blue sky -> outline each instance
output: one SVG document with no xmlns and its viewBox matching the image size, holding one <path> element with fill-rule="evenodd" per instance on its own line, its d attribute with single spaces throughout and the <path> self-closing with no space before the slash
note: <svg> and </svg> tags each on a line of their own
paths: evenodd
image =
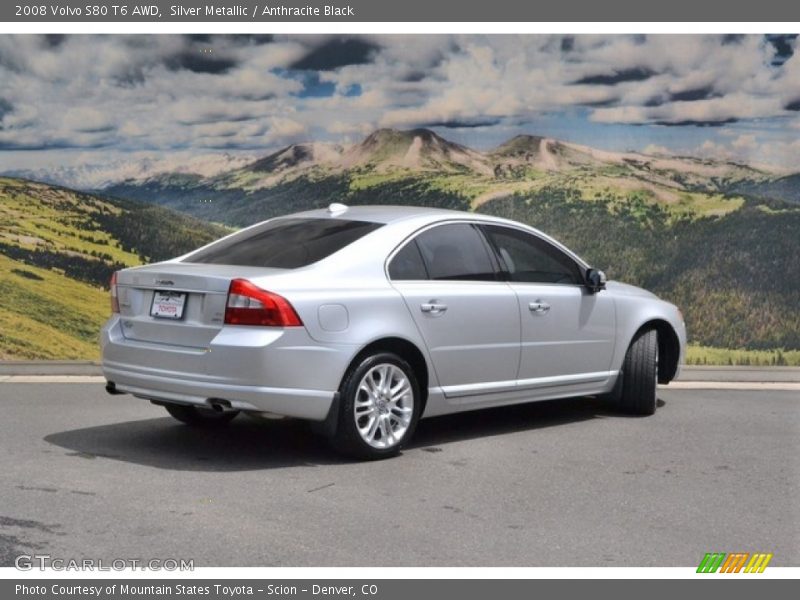
<svg viewBox="0 0 800 600">
<path fill-rule="evenodd" d="M 79 171 L 75 184 L 92 185 L 105 180 L 177 168 L 207 173 L 248 161 L 287 144 L 304 141 L 355 143 L 377 127 L 430 127 L 446 138 L 486 150 L 519 133 L 544 135 L 606 149 L 680 154 L 739 161 L 781 170 L 800 170 L 800 60 L 795 56 L 796 36 L 775 35 L 591 35 L 569 36 L 520 35 L 232 36 L 28 36 L 0 35 L 0 170 Z"/>
</svg>

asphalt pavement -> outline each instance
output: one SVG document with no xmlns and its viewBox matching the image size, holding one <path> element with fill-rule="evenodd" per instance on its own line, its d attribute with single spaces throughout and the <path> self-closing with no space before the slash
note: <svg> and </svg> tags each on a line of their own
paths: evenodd
<svg viewBox="0 0 800 600">
<path fill-rule="evenodd" d="M 254 420 L 241 416 L 222 432 L 197 431 L 175 422 L 159 407 L 129 396 L 107 396 L 99 383 L 1 383 L 0 394 L 0 566 L 11 566 L 19 554 L 45 553 L 57 558 L 192 559 L 200 566 L 696 566 L 706 552 L 773 552 L 772 566 L 800 566 L 800 392 L 793 390 L 659 390 L 660 408 L 653 418 L 624 417 L 593 398 L 549 402 L 422 420 L 413 445 L 396 459 L 368 464 L 339 459 L 303 422 Z"/>
</svg>

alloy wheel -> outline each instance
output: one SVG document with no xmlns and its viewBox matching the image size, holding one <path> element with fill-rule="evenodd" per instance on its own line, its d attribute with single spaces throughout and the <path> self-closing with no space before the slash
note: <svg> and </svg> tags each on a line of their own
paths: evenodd
<svg viewBox="0 0 800 600">
<path fill-rule="evenodd" d="M 369 369 L 359 383 L 353 408 L 356 427 L 361 437 L 369 446 L 379 449 L 387 449 L 396 446 L 403 438 L 410 425 L 414 409 L 414 394 L 410 380 L 401 368 L 389 363 L 381 363 Z"/>
</svg>

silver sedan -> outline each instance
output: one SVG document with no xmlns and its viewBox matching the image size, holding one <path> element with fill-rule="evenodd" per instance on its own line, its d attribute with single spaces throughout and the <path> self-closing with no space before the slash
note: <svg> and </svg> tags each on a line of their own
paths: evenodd
<svg viewBox="0 0 800 600">
<path fill-rule="evenodd" d="M 112 315 L 101 334 L 103 370 L 109 393 L 128 393 L 164 406 L 173 417 L 193 426 L 222 426 L 241 412 L 309 419 L 344 454 L 369 459 L 392 456 L 410 441 L 419 418 L 482 408 L 575 396 L 603 395 L 613 399 L 625 412 L 648 415 L 656 410 L 656 385 L 675 379 L 684 354 L 686 335 L 682 315 L 675 306 L 642 289 L 613 281 L 546 234 L 520 223 L 478 214 L 408 207 L 351 207 L 335 204 L 328 208 L 272 219 L 240 231 L 176 259 L 117 272 L 111 282 Z"/>
</svg>

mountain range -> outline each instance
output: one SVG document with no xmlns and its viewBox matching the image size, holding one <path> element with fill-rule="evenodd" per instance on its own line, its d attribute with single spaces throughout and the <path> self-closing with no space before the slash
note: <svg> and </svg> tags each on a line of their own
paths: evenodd
<svg viewBox="0 0 800 600">
<path fill-rule="evenodd" d="M 722 215 L 742 206 L 742 195 L 765 199 L 777 199 L 800 204 L 800 174 L 778 173 L 740 163 L 700 158 L 626 152 L 612 152 L 540 136 L 519 135 L 488 151 L 479 151 L 450 141 L 427 129 L 400 130 L 382 129 L 351 145 L 314 142 L 293 144 L 250 163 L 209 176 L 186 172 L 164 172 L 150 176 L 123 180 L 103 187 L 104 193 L 159 203 L 204 218 L 242 226 L 255 216 L 264 218 L 293 209 L 324 205 L 332 199 L 360 204 L 376 197 L 388 200 L 386 192 L 391 190 L 403 204 L 408 192 L 420 203 L 441 203 L 474 209 L 491 200 L 550 187 L 566 187 L 578 191 L 585 200 L 612 195 L 622 200 L 633 197 L 668 208 L 673 214 Z"/>
<path fill-rule="evenodd" d="M 42 182 L 78 190 L 101 189 L 124 180 L 142 180 L 168 172 L 183 173 L 210 177 L 222 172 L 245 166 L 255 160 L 255 156 L 226 153 L 208 153 L 200 154 L 184 152 L 172 155 L 168 158 L 157 158 L 147 154 L 143 155 L 136 154 L 99 163 L 93 162 L 82 162 L 77 164 L 52 166 L 43 165 L 33 168 L 23 168 L 7 169 L 0 172 L 3 176 Z"/>
</svg>

